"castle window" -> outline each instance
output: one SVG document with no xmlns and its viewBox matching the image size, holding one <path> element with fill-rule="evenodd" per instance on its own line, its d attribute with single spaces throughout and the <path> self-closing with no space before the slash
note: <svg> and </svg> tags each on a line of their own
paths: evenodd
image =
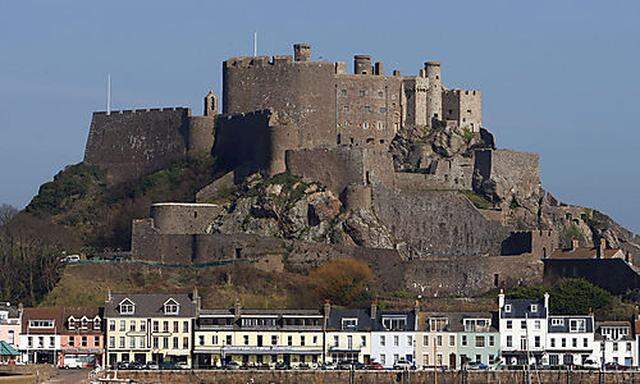
<svg viewBox="0 0 640 384">
<path fill-rule="evenodd" d="M 346 89 L 342 89 L 341 91 L 341 95 L 343 96 L 347 96 L 347 91 Z"/>
<path fill-rule="evenodd" d="M 467 113 L 472 113 L 471 109 L 469 109 L 468 108 Z"/>
<path fill-rule="evenodd" d="M 338 134 L 337 137 L 337 144 L 341 144 L 341 134 Z"/>
<path fill-rule="evenodd" d="M 367 138 L 366 143 L 373 143 L 374 141 L 374 139 L 372 138 Z"/>
<path fill-rule="evenodd" d="M 369 122 L 366 121 L 362 123 L 362 128 L 366 130 L 369 129 Z"/>
<path fill-rule="evenodd" d="M 241 252 L 242 254 L 242 249 L 240 248 L 235 248 L 235 258 L 238 259 L 242 257 Z"/>
<path fill-rule="evenodd" d="M 499 274 L 494 274 L 494 287 L 498 287 L 499 285 Z"/>
<path fill-rule="evenodd" d="M 453 110 L 451 109 L 448 110 L 449 115 L 452 115 L 453 114 Z"/>
<path fill-rule="evenodd" d="M 379 143 L 380 141 L 380 144 L 384 144 L 385 142 L 385 140 L 384 139 L 380 139 Z"/>
<path fill-rule="evenodd" d="M 366 96 L 366 90 L 360 90 L 359 92 L 359 96 L 363 97 Z"/>
<path fill-rule="evenodd" d="M 379 130 L 383 130 L 384 127 L 383 122 L 379 121 L 377 123 L 377 129 Z"/>
<path fill-rule="evenodd" d="M 439 79 L 440 79 L 439 75 L 435 75 L 437 76 L 434 78 Z"/>
<path fill-rule="evenodd" d="M 345 112 L 348 112 L 349 110 L 349 106 L 347 105 L 346 104 L 343 108 Z"/>
<path fill-rule="evenodd" d="M 379 110 L 380 113 L 386 113 L 387 111 L 386 107 L 381 107 Z"/>
<path fill-rule="evenodd" d="M 195 210 L 193 214 L 194 218 L 197 218 L 198 214 L 197 210 L 196 212 Z"/>
<path fill-rule="evenodd" d="M 464 119 L 461 121 L 466 122 L 466 118 L 462 118 Z"/>
<path fill-rule="evenodd" d="M 469 90 L 465 91 L 465 95 L 469 95 L 469 91 L 467 91 Z"/>
<path fill-rule="evenodd" d="M 366 112 L 370 112 L 368 113 L 372 112 L 371 106 L 367 105 L 364 106 L 364 111 Z"/>
<path fill-rule="evenodd" d="M 383 97 L 384 96 L 384 92 L 382 91 L 378 91 L 378 95 L 379 97 Z"/>
</svg>

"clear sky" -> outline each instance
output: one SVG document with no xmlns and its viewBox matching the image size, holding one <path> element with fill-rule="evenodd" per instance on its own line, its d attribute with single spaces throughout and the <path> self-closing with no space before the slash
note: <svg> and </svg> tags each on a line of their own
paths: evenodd
<svg viewBox="0 0 640 384">
<path fill-rule="evenodd" d="M 563 201 L 596 207 L 640 233 L 640 127 L 638 120 L 640 93 L 640 1 L 476 1 L 303 1 L 162 1 L 0 0 L 0 201 L 23 207 L 36 192 L 37 188 L 65 166 L 81 161 L 92 110 L 104 110 L 106 73 L 112 74 L 114 109 L 155 106 L 191 106 L 195 113 L 201 113 L 201 98 L 211 88 L 220 92 L 221 62 L 228 56 L 251 54 L 253 31 L 258 31 L 259 54 L 289 54 L 293 42 L 303 41 L 311 43 L 314 57 L 351 63 L 353 54 L 366 53 L 383 62 L 387 71 L 397 68 L 404 73 L 416 73 L 425 60 L 441 60 L 446 86 L 482 88 L 484 95 L 484 124 L 497 135 L 497 146 L 540 153 L 543 185 Z"/>
</svg>

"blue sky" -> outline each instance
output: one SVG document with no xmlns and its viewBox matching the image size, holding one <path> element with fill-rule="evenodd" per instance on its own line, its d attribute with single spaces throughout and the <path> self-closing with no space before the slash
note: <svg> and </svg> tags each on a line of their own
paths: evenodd
<svg viewBox="0 0 640 384">
<path fill-rule="evenodd" d="M 416 73 L 426 59 L 442 61 L 444 82 L 450 87 L 478 87 L 484 91 L 484 124 L 497 135 L 498 146 L 540 153 L 543 185 L 561 200 L 598 208 L 640 233 L 640 127 L 636 119 L 640 97 L 640 2 L 636 1 L 398 1 L 388 2 L 366 1 L 118 1 L 23 0 L 0 2 L 0 201 L 23 207 L 36 192 L 37 188 L 65 166 L 81 161 L 92 111 L 104 109 L 106 72 L 112 73 L 114 108 L 185 105 L 201 113 L 201 99 L 208 89 L 220 90 L 222 60 L 229 56 L 251 54 L 253 30 L 259 33 L 259 54 L 290 54 L 292 42 L 305 41 L 312 44 L 314 57 L 351 62 L 352 54 L 367 53 L 384 62 L 387 72 L 397 67 L 404 73 Z"/>
</svg>

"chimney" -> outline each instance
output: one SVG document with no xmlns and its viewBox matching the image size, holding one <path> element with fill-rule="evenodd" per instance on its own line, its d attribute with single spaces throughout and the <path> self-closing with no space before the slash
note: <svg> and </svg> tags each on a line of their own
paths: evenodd
<svg viewBox="0 0 640 384">
<path fill-rule="evenodd" d="M 111 289 L 108 289 L 107 298 L 106 302 L 109 303 L 112 301 L 112 294 Z"/>
<path fill-rule="evenodd" d="M 401 74 L 402 73 L 398 70 L 393 70 L 393 76 L 400 76 Z"/>
<path fill-rule="evenodd" d="M 383 66 L 382 62 L 375 62 L 374 67 L 374 74 L 377 75 L 384 75 L 383 70 Z"/>
<path fill-rule="evenodd" d="M 571 245 L 571 250 L 574 251 L 579 247 L 579 242 L 577 238 L 572 238 Z"/>
<path fill-rule="evenodd" d="M 602 238 L 600 238 L 599 243 L 599 245 L 596 252 L 597 258 L 605 258 L 605 251 L 607 248 L 607 246 L 606 239 Z"/>
<path fill-rule="evenodd" d="M 504 307 L 505 301 L 505 295 L 503 290 L 501 289 L 499 294 L 498 297 L 498 305 L 499 309 L 502 309 Z"/>
<path fill-rule="evenodd" d="M 370 309 L 370 315 L 371 319 L 375 321 L 377 317 L 377 305 L 375 301 L 372 301 Z"/>
<path fill-rule="evenodd" d="M 309 44 L 307 43 L 296 43 L 298 44 L 294 44 L 294 61 L 307 62 L 311 60 L 311 48 Z"/>
<path fill-rule="evenodd" d="M 549 295 L 546 291 L 545 293 L 544 296 L 544 304 L 546 313 L 548 314 L 549 310 Z"/>
<path fill-rule="evenodd" d="M 237 320 L 240 317 L 242 308 L 241 303 L 239 298 L 237 298 L 235 302 L 234 309 L 234 315 Z"/>
<path fill-rule="evenodd" d="M 371 59 L 370 55 L 354 55 L 354 74 L 366 75 L 370 75 L 372 70 Z"/>
<path fill-rule="evenodd" d="M 323 306 L 323 310 L 324 324 L 325 330 L 328 326 L 331 309 L 331 305 L 329 300 L 326 300 Z"/>
</svg>

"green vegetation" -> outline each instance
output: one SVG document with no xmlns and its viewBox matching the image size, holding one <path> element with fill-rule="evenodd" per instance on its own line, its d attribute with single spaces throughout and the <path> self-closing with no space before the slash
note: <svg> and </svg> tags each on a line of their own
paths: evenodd
<svg viewBox="0 0 640 384">
<path fill-rule="evenodd" d="M 473 139 L 475 135 L 474 134 L 469 128 L 463 128 L 462 132 L 462 136 L 466 144 L 470 144 Z"/>
<path fill-rule="evenodd" d="M 576 239 L 580 241 L 580 242 L 584 242 L 584 237 L 581 230 L 575 223 L 571 223 L 569 226 L 565 226 L 562 231 L 560 235 L 560 241 L 563 246 L 568 247 L 572 244 L 572 239 Z"/>
<path fill-rule="evenodd" d="M 476 208 L 480 209 L 484 209 L 484 210 L 493 208 L 493 204 L 487 199 L 485 197 L 475 193 L 475 192 L 468 190 L 461 191 L 461 193 L 469 199 Z"/>
</svg>

